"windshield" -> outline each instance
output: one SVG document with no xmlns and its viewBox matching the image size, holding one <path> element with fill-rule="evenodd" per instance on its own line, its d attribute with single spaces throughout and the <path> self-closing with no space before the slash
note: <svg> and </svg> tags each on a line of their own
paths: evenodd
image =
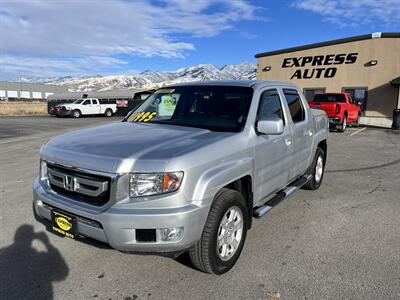
<svg viewBox="0 0 400 300">
<path fill-rule="evenodd" d="M 78 99 L 74 101 L 73 104 L 79 104 L 84 100 L 82 99 Z"/>
<path fill-rule="evenodd" d="M 314 97 L 313 103 L 314 102 L 338 102 L 345 103 L 346 101 L 345 96 L 341 94 L 316 94 Z"/>
<path fill-rule="evenodd" d="M 203 128 L 214 131 L 218 131 L 237 132 L 242 130 L 246 121 L 254 89 L 246 87 L 222 86 L 183 86 L 181 87 L 161 88 L 152 95 L 137 109 L 128 118 L 128 122 L 138 122 L 155 123 Z"/>
</svg>

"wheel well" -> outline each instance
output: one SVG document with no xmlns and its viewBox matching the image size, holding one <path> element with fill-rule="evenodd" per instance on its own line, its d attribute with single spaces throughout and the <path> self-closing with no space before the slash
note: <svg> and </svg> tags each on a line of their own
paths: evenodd
<svg viewBox="0 0 400 300">
<path fill-rule="evenodd" d="M 249 223 L 248 229 L 250 229 L 252 225 L 253 205 L 253 200 L 252 183 L 252 179 L 250 175 L 247 175 L 230 183 L 223 187 L 226 188 L 231 189 L 240 192 L 246 201 L 248 209 L 248 225 Z"/>
<path fill-rule="evenodd" d="M 324 152 L 325 156 L 325 162 L 327 158 L 327 142 L 328 141 L 324 140 L 320 142 L 319 143 L 317 147 L 321 148 Z"/>
</svg>

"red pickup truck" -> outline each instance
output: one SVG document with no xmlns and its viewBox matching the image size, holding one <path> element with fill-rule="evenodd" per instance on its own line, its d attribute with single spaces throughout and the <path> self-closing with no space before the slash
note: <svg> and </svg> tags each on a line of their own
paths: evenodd
<svg viewBox="0 0 400 300">
<path fill-rule="evenodd" d="M 320 94 L 316 94 L 311 102 L 308 103 L 311 108 L 316 108 L 323 109 L 329 117 L 329 123 L 331 128 L 336 127 L 340 132 L 344 132 L 346 129 L 348 124 L 351 124 L 357 126 L 359 125 L 359 121 L 361 114 L 361 103 L 357 103 L 355 99 L 348 93 L 324 93 Z"/>
</svg>

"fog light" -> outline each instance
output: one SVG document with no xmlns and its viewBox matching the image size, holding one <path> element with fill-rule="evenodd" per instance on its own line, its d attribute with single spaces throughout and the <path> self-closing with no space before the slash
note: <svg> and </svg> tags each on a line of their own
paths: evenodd
<svg viewBox="0 0 400 300">
<path fill-rule="evenodd" d="M 39 206 L 43 206 L 43 202 L 40 200 L 36 200 L 36 205 Z"/>
<path fill-rule="evenodd" d="M 184 227 L 179 227 L 175 228 L 166 228 L 160 229 L 160 233 L 161 241 L 177 241 L 181 239 L 182 239 L 183 235 Z"/>
</svg>

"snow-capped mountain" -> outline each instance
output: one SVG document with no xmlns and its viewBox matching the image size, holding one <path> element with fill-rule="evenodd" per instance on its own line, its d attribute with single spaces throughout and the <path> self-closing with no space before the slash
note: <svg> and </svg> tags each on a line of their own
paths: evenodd
<svg viewBox="0 0 400 300">
<path fill-rule="evenodd" d="M 193 81 L 216 80 L 244 80 L 256 78 L 256 65 L 249 62 L 245 62 L 238 64 L 229 64 L 219 68 L 211 64 L 205 64 L 179 69 L 175 71 L 152 71 L 148 70 L 136 75 L 121 75 L 103 76 L 99 75 L 75 78 L 69 76 L 57 78 L 24 78 L 24 82 L 39 82 L 64 86 L 67 86 L 70 91 L 101 91 L 117 89 L 136 88 L 155 88 L 169 84 L 179 83 Z"/>
</svg>

